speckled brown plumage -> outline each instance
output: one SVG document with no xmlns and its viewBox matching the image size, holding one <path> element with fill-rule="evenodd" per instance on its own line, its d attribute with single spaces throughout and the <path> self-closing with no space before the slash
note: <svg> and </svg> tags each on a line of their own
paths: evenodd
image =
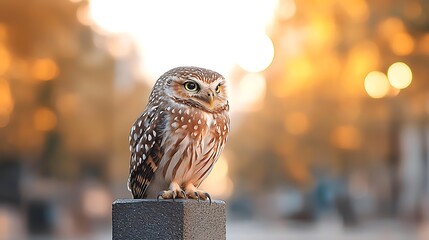
<svg viewBox="0 0 429 240">
<path fill-rule="evenodd" d="M 171 70 L 162 75 L 156 82 L 145 110 L 132 126 L 129 138 L 131 155 L 128 186 L 132 193 L 134 198 L 151 198 L 160 197 L 165 198 L 188 197 L 198 199 L 206 199 L 209 195 L 197 188 L 208 175 L 223 149 L 227 140 L 229 129 L 228 103 L 226 91 L 226 80 L 218 73 L 207 69 L 195 67 L 179 67 Z"/>
</svg>

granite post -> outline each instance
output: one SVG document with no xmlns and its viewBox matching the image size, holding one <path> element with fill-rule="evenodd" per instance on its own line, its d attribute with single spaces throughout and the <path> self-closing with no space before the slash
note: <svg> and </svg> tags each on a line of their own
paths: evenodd
<svg viewBox="0 0 429 240">
<path fill-rule="evenodd" d="M 211 204 L 207 201 L 203 201 L 176 199 L 175 201 L 169 200 L 137 199 L 117 199 L 112 206 L 112 230 L 113 240 L 156 239 L 214 239 L 219 240 L 226 239 L 226 205 L 224 201 L 214 200 Z"/>
</svg>

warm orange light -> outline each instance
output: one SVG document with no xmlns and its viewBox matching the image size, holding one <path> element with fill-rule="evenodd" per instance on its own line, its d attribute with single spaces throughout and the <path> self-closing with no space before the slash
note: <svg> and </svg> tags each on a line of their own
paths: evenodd
<svg viewBox="0 0 429 240">
<path fill-rule="evenodd" d="M 266 91 L 266 80 L 264 76 L 260 74 L 254 73 L 249 73 L 242 78 L 239 84 L 239 88 L 237 90 L 236 97 L 235 101 L 237 101 L 240 109 L 244 111 L 254 111 L 260 109 L 262 106 L 263 101 L 265 97 Z"/>
<path fill-rule="evenodd" d="M 353 126 L 349 125 L 344 125 L 336 128 L 334 130 L 331 136 L 331 141 L 333 145 L 337 147 L 342 149 L 346 149 L 350 150 L 359 148 L 361 144 L 361 135 L 357 128 Z"/>
<path fill-rule="evenodd" d="M 419 50 L 424 54 L 429 55 L 429 33 L 426 34 L 422 37 L 420 38 L 419 43 Z"/>
<path fill-rule="evenodd" d="M 316 15 L 311 19 L 308 39 L 311 45 L 317 48 L 323 47 L 332 43 L 333 43 L 337 36 L 337 27 L 334 18 L 327 15 Z"/>
<path fill-rule="evenodd" d="M 0 78 L 0 128 L 5 127 L 7 126 L 10 120 L 10 115 L 13 110 L 14 106 L 14 102 L 8 81 L 5 79 Z"/>
<path fill-rule="evenodd" d="M 288 132 L 294 135 L 299 135 L 304 133 L 308 130 L 309 126 L 309 122 L 308 118 L 304 113 L 300 112 L 293 112 L 295 113 L 290 113 L 286 115 L 285 120 L 285 127 Z"/>
<path fill-rule="evenodd" d="M 79 22 L 84 25 L 88 26 L 92 24 L 93 23 L 91 18 L 89 14 L 89 6 L 85 4 L 81 4 L 83 5 L 80 5 L 76 12 L 76 16 Z"/>
<path fill-rule="evenodd" d="M 374 42 L 370 41 L 361 41 L 351 48 L 348 55 L 342 75 L 345 76 L 344 86 L 345 88 L 344 94 L 356 96 L 360 96 L 365 93 L 363 88 L 362 90 L 362 80 L 370 70 L 379 68 L 380 60 L 380 55 L 378 47 Z M 329 71 L 330 67 L 326 70 Z"/>
<path fill-rule="evenodd" d="M 392 86 L 389 90 L 388 94 L 387 95 L 387 96 L 394 97 L 398 95 L 399 95 L 399 94 L 401 90 L 401 89 L 396 88 Z"/>
<path fill-rule="evenodd" d="M 306 57 L 299 57 L 297 58 L 292 60 L 288 66 L 288 75 L 291 79 L 291 81 L 295 82 L 294 84 L 300 85 L 304 85 L 309 79 L 312 75 L 314 70 L 310 59 Z"/>
<path fill-rule="evenodd" d="M 377 44 L 371 41 L 363 41 L 356 44 L 349 52 L 346 68 L 347 74 L 348 75 L 355 78 L 359 78 L 359 80 L 372 69 L 374 69 L 378 67 L 380 61 L 380 57 L 379 50 Z"/>
<path fill-rule="evenodd" d="M 396 62 L 390 66 L 387 73 L 390 84 L 394 87 L 398 89 L 403 89 L 407 87 L 411 84 L 412 80 L 412 72 L 408 65 L 402 62 Z"/>
<path fill-rule="evenodd" d="M 390 38 L 394 35 L 398 33 L 403 32 L 405 29 L 405 27 L 401 19 L 392 17 L 390 18 L 389 18 L 380 23 L 378 27 L 378 31 L 386 38 Z"/>
<path fill-rule="evenodd" d="M 367 4 L 365 0 L 352 0 L 348 1 L 338 1 L 338 4 L 342 5 L 343 8 L 348 15 L 352 18 L 358 21 L 363 21 L 367 19 L 369 15 L 368 5 Z"/>
<path fill-rule="evenodd" d="M 416 19 L 420 17 L 422 13 L 422 7 L 420 2 L 418 1 L 409 1 L 404 7 L 404 12 L 407 18 L 412 19 Z"/>
<path fill-rule="evenodd" d="M 9 84 L 7 80 L 3 79 L 0 78 L 0 114 L 5 115 L 9 115 L 12 111 L 14 107 L 14 101 L 11 92 Z"/>
<path fill-rule="evenodd" d="M 0 128 L 6 127 L 8 124 L 10 119 L 10 115 L 3 112 L 0 112 Z"/>
<path fill-rule="evenodd" d="M 285 73 L 284 74 L 285 77 L 277 82 L 277 86 L 273 90 L 275 95 L 279 97 L 285 97 L 289 95 L 297 92 L 304 88 L 313 75 L 314 70 L 314 66 L 309 58 L 303 56 L 299 56 L 287 62 L 284 69 Z"/>
<path fill-rule="evenodd" d="M 0 76 L 1 76 L 6 72 L 10 65 L 11 60 L 10 55 L 8 51 L 5 46 L 1 45 L 1 42 L 0 45 Z"/>
<path fill-rule="evenodd" d="M 373 98 L 381 98 L 385 96 L 389 91 L 390 87 L 389 82 L 386 75 L 384 73 L 377 71 L 373 71 L 368 74 L 365 79 L 364 84 L 365 89 L 369 96 Z"/>
<path fill-rule="evenodd" d="M 33 117 L 33 123 L 36 130 L 43 131 L 49 131 L 56 127 L 57 123 L 57 118 L 54 112 L 53 112 L 49 109 L 45 107 L 42 107 L 37 109 Z"/>
<path fill-rule="evenodd" d="M 307 186 L 312 181 L 312 177 L 307 164 L 300 161 L 287 161 L 283 163 L 285 167 L 288 175 L 291 179 L 302 186 Z"/>
<path fill-rule="evenodd" d="M 228 176 L 228 164 L 226 158 L 223 156 L 221 156 L 216 164 L 215 164 L 213 169 L 205 181 L 202 183 L 201 188 L 205 190 L 210 193 L 212 197 L 221 198 L 228 198 L 232 193 L 233 188 L 233 184 L 231 180 Z"/>
<path fill-rule="evenodd" d="M 390 46 L 392 50 L 396 55 L 401 56 L 409 55 L 414 49 L 414 40 L 408 33 L 404 32 L 399 32 L 401 33 L 394 34 L 390 40 Z"/>
<path fill-rule="evenodd" d="M 123 35 L 118 35 L 108 39 L 107 44 L 107 48 L 109 52 L 113 57 L 118 58 L 124 57 L 129 53 L 130 53 L 132 46 L 131 40 L 127 37 Z"/>
<path fill-rule="evenodd" d="M 7 28 L 5 24 L 0 23 L 0 41 L 3 41 L 7 39 L 8 33 Z"/>
<path fill-rule="evenodd" d="M 78 95 L 77 95 L 73 93 L 64 93 L 60 94 L 57 100 L 56 105 L 57 108 L 60 113 L 65 115 L 74 113 L 78 107 L 79 103 L 79 100 Z"/>
<path fill-rule="evenodd" d="M 279 1 L 279 5 L 277 10 L 279 17 L 283 20 L 285 20 L 291 18 L 295 15 L 296 11 L 296 5 L 294 1 L 295 0 L 282 0 L 284 1 Z"/>
<path fill-rule="evenodd" d="M 57 76 L 59 71 L 57 65 L 52 59 L 46 58 L 35 60 L 31 67 L 31 74 L 33 78 L 39 80 L 44 81 L 51 80 Z"/>
</svg>

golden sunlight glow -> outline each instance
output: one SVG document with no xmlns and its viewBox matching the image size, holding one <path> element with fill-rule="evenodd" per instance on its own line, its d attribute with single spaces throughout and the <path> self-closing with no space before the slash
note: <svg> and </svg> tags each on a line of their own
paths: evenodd
<svg viewBox="0 0 429 240">
<path fill-rule="evenodd" d="M 116 35 L 118 36 L 111 37 L 107 42 L 107 49 L 112 56 L 116 58 L 119 58 L 124 57 L 131 52 L 132 46 L 130 39 L 122 35 Z"/>
<path fill-rule="evenodd" d="M 136 72 L 150 77 L 144 79 L 152 82 L 160 75 L 167 70 L 174 67 L 186 65 L 194 65 L 214 69 L 225 75 L 229 74 L 232 68 L 238 64 L 242 64 L 244 68 L 256 72 L 264 69 L 272 62 L 273 49 L 271 41 L 265 34 L 266 28 L 272 21 L 278 0 L 256 1 L 239 0 L 235 1 L 224 0 L 203 2 L 196 0 L 179 1 L 169 0 L 161 1 L 105 0 L 89 0 L 89 13 L 93 29 L 102 34 L 114 35 L 123 32 L 135 42 L 140 58 L 141 64 L 137 64 Z M 85 22 L 85 18 L 80 17 Z"/>
<path fill-rule="evenodd" d="M 10 87 L 10 86 L 7 80 L 5 79 L 0 78 L 0 114 L 4 113 L 5 114 L 10 114 L 12 111 L 14 107 L 14 103 L 11 92 Z"/>
<path fill-rule="evenodd" d="M 8 125 L 10 119 L 10 115 L 14 107 L 14 100 L 13 100 L 9 84 L 7 80 L 3 79 L 0 78 L 0 128 L 4 127 Z"/>
<path fill-rule="evenodd" d="M 412 19 L 417 19 L 421 16 L 422 12 L 422 7 L 420 2 L 418 1 L 409 1 L 404 7 L 404 13 L 407 18 Z"/>
<path fill-rule="evenodd" d="M 392 86 L 393 87 L 390 87 L 389 91 L 387 95 L 387 96 L 394 97 L 398 95 L 399 95 L 399 94 L 401 90 L 401 89 L 396 88 Z"/>
<path fill-rule="evenodd" d="M 285 127 L 288 132 L 294 135 L 299 135 L 304 133 L 308 130 L 309 126 L 309 120 L 308 118 L 304 113 L 300 112 L 294 112 L 286 115 L 285 120 Z"/>
<path fill-rule="evenodd" d="M 306 86 L 312 77 L 315 71 L 314 66 L 309 58 L 304 56 L 297 56 L 289 61 L 287 61 L 283 70 L 285 71 L 283 79 L 279 79 L 276 83 L 277 86 L 273 89 L 274 94 L 278 97 L 284 97 L 288 96 L 293 93 L 297 92 L 306 87 Z"/>
<path fill-rule="evenodd" d="M 70 114 L 75 112 L 79 105 L 79 95 L 74 93 L 61 93 L 63 94 L 59 94 L 56 104 L 56 106 L 58 110 L 60 113 L 65 115 Z"/>
<path fill-rule="evenodd" d="M 30 71 L 33 78 L 39 80 L 44 81 L 51 80 L 57 76 L 59 71 L 57 65 L 52 59 L 48 58 L 42 58 L 35 61 L 34 62 L 31 67 Z"/>
<path fill-rule="evenodd" d="M 389 67 L 387 74 L 390 84 L 394 87 L 398 89 L 403 89 L 407 87 L 411 84 L 412 80 L 412 72 L 408 65 L 402 62 L 396 62 Z"/>
<path fill-rule="evenodd" d="M 8 35 L 8 31 L 6 25 L 2 23 L 0 23 L 0 41 L 2 41 L 2 42 L 6 40 L 7 40 Z"/>
<path fill-rule="evenodd" d="M 10 115 L 8 114 L 6 114 L 2 112 L 0 112 L 0 128 L 6 127 L 8 124 L 10 119 Z"/>
<path fill-rule="evenodd" d="M 393 17 L 390 17 L 383 21 L 378 25 L 378 30 L 381 34 L 384 37 L 388 39 L 392 37 L 392 36 L 405 30 L 405 28 L 404 24 L 401 19 Z"/>
<path fill-rule="evenodd" d="M 201 188 L 205 190 L 210 193 L 212 197 L 221 198 L 228 198 L 232 193 L 233 188 L 233 184 L 231 180 L 228 176 L 228 166 L 227 159 L 223 156 L 221 156 L 215 165 L 213 169 L 205 181 L 201 184 Z"/>
<path fill-rule="evenodd" d="M 357 128 L 351 125 L 344 125 L 336 128 L 334 130 L 331 136 L 331 143 L 335 146 L 342 149 L 346 149 L 350 150 L 359 148 L 361 144 L 361 135 Z"/>
<path fill-rule="evenodd" d="M 80 5 L 76 12 L 76 16 L 79 22 L 84 25 L 88 26 L 92 24 L 92 19 L 90 18 L 89 11 L 89 6 L 87 5 L 82 5 L 84 4 Z"/>
<path fill-rule="evenodd" d="M 364 84 L 365 89 L 369 96 L 373 98 L 381 98 L 385 96 L 389 91 L 390 87 L 389 82 L 386 75 L 384 73 L 377 71 L 373 71 L 368 74 L 365 79 Z"/>
<path fill-rule="evenodd" d="M 313 74 L 314 70 L 314 66 L 312 66 L 311 60 L 307 57 L 297 57 L 287 64 L 287 73 L 288 75 L 294 83 L 294 84 L 303 85 L 308 82 L 308 81 L 311 77 Z"/>
<path fill-rule="evenodd" d="M 264 76 L 260 74 L 254 73 L 249 73 L 244 76 L 239 83 L 238 94 L 236 95 L 236 99 L 234 99 L 239 107 L 236 108 L 245 111 L 254 111 L 258 110 L 262 107 L 263 101 L 265 97 L 266 91 L 266 80 Z"/>
<path fill-rule="evenodd" d="M 53 112 L 49 109 L 45 107 L 41 107 L 36 110 L 33 119 L 34 128 L 37 130 L 42 131 L 49 131 L 56 127 L 57 123 L 57 118 L 54 112 Z"/>
<path fill-rule="evenodd" d="M 362 84 L 362 79 L 364 79 L 368 72 L 379 67 L 380 63 L 380 54 L 379 49 L 376 43 L 371 41 L 360 41 L 353 46 L 348 53 L 348 55 L 345 64 L 344 76 L 346 76 L 347 80 L 347 84 L 345 84 L 347 94 L 351 95 L 360 96 L 364 94 L 364 90 L 361 88 Z"/>
<path fill-rule="evenodd" d="M 348 58 L 346 66 L 346 71 L 354 78 L 359 78 L 360 81 L 370 70 L 378 67 L 380 60 L 379 48 L 376 43 L 369 41 L 361 41 L 351 48 L 348 54 Z"/>
<path fill-rule="evenodd" d="M 279 7 L 278 5 L 277 13 L 282 20 L 286 20 L 289 19 L 295 15 L 296 11 L 296 5 L 294 1 L 295 0 L 281 0 L 283 1 L 279 1 Z"/>
<path fill-rule="evenodd" d="M 312 174 L 310 173 L 308 164 L 305 163 L 300 161 L 284 161 L 283 163 L 286 171 L 289 177 L 295 182 L 302 186 L 308 186 L 312 181 Z"/>
<path fill-rule="evenodd" d="M 369 12 L 368 5 L 365 0 L 350 0 L 348 1 L 338 1 L 338 4 L 340 4 L 348 15 L 352 18 L 359 21 L 363 21 L 367 19 L 369 15 Z"/>
<path fill-rule="evenodd" d="M 244 69 L 249 72 L 260 72 L 264 70 L 271 64 L 274 57 L 274 48 L 273 44 L 268 36 L 264 34 L 255 34 L 255 35 L 247 37 L 247 41 L 243 42 L 239 50 L 238 57 L 238 62 L 240 66 Z"/>
<path fill-rule="evenodd" d="M 396 55 L 401 56 L 409 55 L 414 49 L 414 42 L 413 38 L 407 33 L 405 32 L 402 32 L 395 34 L 391 37 L 390 42 L 390 46 L 392 50 Z"/>
<path fill-rule="evenodd" d="M 309 24 L 309 34 L 308 38 L 310 41 L 309 43 L 316 48 L 322 48 L 330 44 L 334 43 L 338 32 L 334 17 L 328 15 L 316 14 L 310 18 L 312 18 Z"/>
<path fill-rule="evenodd" d="M 4 74 L 9 67 L 10 65 L 11 60 L 10 55 L 8 51 L 5 46 L 1 45 L 1 42 L 0 45 L 0 76 Z"/>
<path fill-rule="evenodd" d="M 429 55 L 429 33 L 427 33 L 419 39 L 419 50 L 424 54 L 425 54 Z"/>
</svg>

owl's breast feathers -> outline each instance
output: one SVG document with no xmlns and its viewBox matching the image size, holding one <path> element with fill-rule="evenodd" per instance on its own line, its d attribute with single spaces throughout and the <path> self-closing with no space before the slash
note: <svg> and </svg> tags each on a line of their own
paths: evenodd
<svg viewBox="0 0 429 240">
<path fill-rule="evenodd" d="M 146 190 L 154 175 L 155 171 L 160 171 L 161 175 L 166 181 L 170 181 L 174 179 L 184 183 L 191 181 L 197 186 L 205 179 L 222 151 L 227 140 L 227 136 L 229 131 L 229 118 L 226 112 L 213 114 L 202 111 L 196 108 L 186 108 L 182 107 L 180 103 L 167 106 L 163 105 L 146 109 L 146 110 L 136 121 L 131 129 L 130 138 L 130 149 L 132 153 L 130 169 L 129 187 L 133 194 L 134 198 L 144 198 Z"/>
<path fill-rule="evenodd" d="M 197 187 L 207 175 L 213 166 L 224 146 L 229 128 L 229 120 L 226 114 L 210 114 L 195 108 L 180 107 L 180 104 L 173 107 L 168 107 L 166 110 L 171 113 L 169 120 L 165 130 L 166 132 L 164 140 L 162 144 L 165 148 L 164 155 L 160 165 L 162 173 L 162 177 L 168 181 L 176 180 L 180 183 L 186 183 L 191 182 Z"/>
</svg>

